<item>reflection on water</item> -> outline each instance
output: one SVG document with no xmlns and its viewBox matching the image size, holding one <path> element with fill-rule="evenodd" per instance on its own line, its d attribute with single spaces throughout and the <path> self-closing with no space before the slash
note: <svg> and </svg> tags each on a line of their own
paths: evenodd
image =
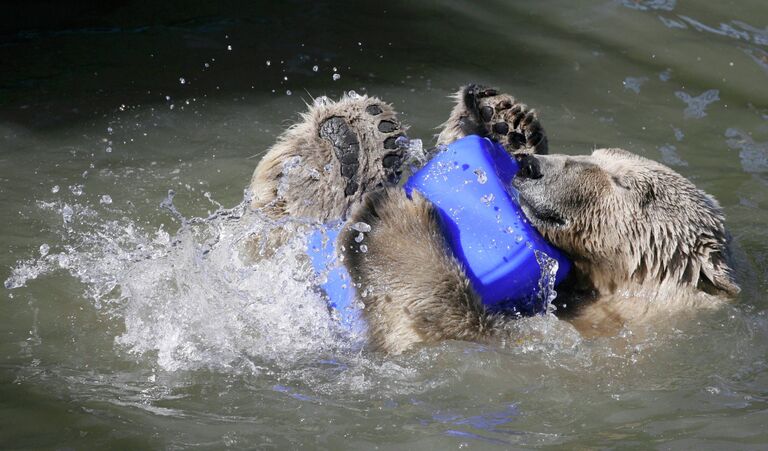
<svg viewBox="0 0 768 451">
<path fill-rule="evenodd" d="M 4 25 L 0 32 L 0 59 L 13 62 L 0 73 L 0 189 L 7 218 L 3 224 L 0 311 L 0 397 L 4 402 L 0 441 L 17 447 L 218 448 L 228 447 L 425 448 L 563 445 L 569 447 L 765 447 L 768 398 L 768 245 L 768 13 L 760 1 L 694 5 L 671 0 L 617 1 L 527 3 L 450 1 L 437 4 L 256 3 L 233 10 L 205 4 L 151 11 L 137 1 L 91 11 L 39 12 L 38 26 Z M 449 95 L 468 80 L 497 85 L 537 108 L 550 136 L 551 152 L 585 153 L 598 146 L 620 146 L 670 165 L 720 200 L 728 216 L 743 293 L 739 301 L 718 311 L 683 315 L 642 330 L 624 330 L 614 338 L 583 339 L 568 325 L 548 315 L 519 321 L 520 341 L 499 349 L 467 343 L 446 343 L 393 358 L 366 353 L 360 340 L 335 326 L 313 285 L 298 223 L 272 224 L 243 207 L 243 191 L 261 154 L 312 98 L 353 90 L 377 95 L 395 104 L 425 148 L 450 109 Z M 268 258 L 253 262 L 243 258 L 241 242 L 277 226 L 296 229 L 296 239 Z"/>
<path fill-rule="evenodd" d="M 749 173 L 762 174 L 764 178 L 768 171 L 768 142 L 757 142 L 750 136 L 746 133 L 736 128 L 728 128 L 725 132 L 725 136 L 728 138 L 726 142 L 731 149 L 738 149 L 743 170 Z"/>
</svg>

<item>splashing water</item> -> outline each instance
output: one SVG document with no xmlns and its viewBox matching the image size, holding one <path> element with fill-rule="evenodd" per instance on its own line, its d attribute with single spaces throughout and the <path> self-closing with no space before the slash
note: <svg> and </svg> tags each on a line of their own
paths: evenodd
<svg viewBox="0 0 768 451">
<path fill-rule="evenodd" d="M 478 168 L 473 171 L 473 172 L 477 177 L 477 179 L 478 183 L 483 184 L 487 183 L 488 178 L 486 173 L 485 172 L 482 168 Z"/>
<path fill-rule="evenodd" d="M 425 150 L 421 139 L 412 139 L 405 136 L 401 136 L 396 139 L 396 145 L 400 148 L 405 150 L 405 158 L 403 165 L 410 168 L 412 172 L 416 172 L 420 168 L 424 166 L 430 157 L 429 151 Z"/>
<path fill-rule="evenodd" d="M 357 346 L 330 317 L 325 299 L 315 290 L 316 283 L 305 253 L 308 223 L 300 221 L 271 222 L 259 212 L 250 209 L 248 196 L 235 208 L 218 210 L 207 218 L 187 218 L 173 205 L 174 191 L 160 205 L 182 224 L 177 233 L 171 235 L 162 227 L 146 230 L 129 219 L 103 220 L 95 209 L 88 205 L 39 203 L 39 208 L 61 214 L 65 219 L 61 227 L 61 246 L 40 246 L 40 256 L 18 262 L 4 286 L 9 289 L 23 287 L 33 279 L 63 270 L 84 284 L 86 297 L 107 315 L 124 323 L 124 332 L 115 337 L 116 346 L 130 354 L 154 356 L 159 367 L 167 371 L 209 368 L 258 373 L 264 365 L 287 366 L 311 355 L 352 350 Z M 290 237 L 269 257 L 252 259 L 254 244 L 266 239 L 278 228 Z"/>
<path fill-rule="evenodd" d="M 538 282 L 537 299 L 538 305 L 543 307 L 538 310 L 544 312 L 549 316 L 553 316 L 557 307 L 552 303 L 557 296 L 555 288 L 556 276 L 559 266 L 558 261 L 550 257 L 545 253 L 538 250 L 534 250 L 535 256 L 541 270 L 541 276 Z"/>
<path fill-rule="evenodd" d="M 38 247 L 33 258 L 18 261 L 4 285 L 8 290 L 23 287 L 36 278 L 63 272 L 80 281 L 85 290 L 84 294 L 101 316 L 121 325 L 112 337 L 117 352 L 148 363 L 154 368 L 169 372 L 203 370 L 231 373 L 279 375 L 290 380 L 313 380 L 315 389 L 335 391 L 338 384 L 354 391 L 376 390 L 376 385 L 360 374 L 376 375 L 374 379 L 405 377 L 395 390 L 402 392 L 420 391 L 408 381 L 416 372 L 390 361 L 378 362 L 375 357 L 359 355 L 365 340 L 339 323 L 319 289 L 323 275 L 314 273 L 307 254 L 307 234 L 319 224 L 300 219 L 271 220 L 258 210 L 250 209 L 249 192 L 237 206 L 226 209 L 206 191 L 202 196 L 217 209 L 206 217 L 187 217 L 174 203 L 176 192 L 170 189 L 160 205 L 164 219 L 171 218 L 181 226 L 174 234 L 163 227 L 146 226 L 106 200 L 109 195 L 75 195 L 52 202 L 38 201 L 38 208 L 53 216 L 60 239 Z M 550 334 L 558 320 L 549 314 L 545 320 L 531 318 L 518 324 L 523 334 L 545 338 L 535 343 L 527 342 L 523 349 L 560 349 L 565 331 Z M 553 312 L 555 261 L 537 256 L 543 271 L 539 302 L 547 305 L 547 313 Z M 285 161 L 278 194 L 283 193 L 298 174 L 310 171 L 299 157 Z M 362 252 L 368 252 L 364 235 L 372 230 L 370 225 L 359 221 L 353 225 Z M 421 151 L 420 141 L 409 140 L 408 147 Z M 119 217 L 111 220 L 109 215 L 117 210 Z M 330 367 L 317 364 L 322 361 L 333 362 Z M 439 348 L 426 354 L 439 355 Z"/>
</svg>

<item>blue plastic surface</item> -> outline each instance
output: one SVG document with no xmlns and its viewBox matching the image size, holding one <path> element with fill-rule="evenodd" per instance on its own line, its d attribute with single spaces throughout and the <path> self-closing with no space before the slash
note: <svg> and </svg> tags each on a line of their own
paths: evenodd
<svg viewBox="0 0 768 451">
<path fill-rule="evenodd" d="M 476 136 L 469 136 L 453 143 L 435 156 L 406 182 L 404 188 L 410 196 L 415 189 L 433 203 L 439 211 L 442 221 L 441 227 L 452 252 L 463 265 L 467 275 L 486 306 L 492 309 L 513 311 L 526 315 L 542 313 L 547 306 L 537 295 L 542 274 L 535 252 L 539 251 L 558 261 L 558 269 L 555 279 L 556 285 L 565 278 L 571 266 L 562 253 L 545 241 L 526 219 L 516 200 L 517 195 L 510 182 L 519 169 L 516 163 L 498 143 Z M 355 302 L 355 290 L 344 267 L 338 261 L 335 244 L 341 225 L 336 225 L 315 231 L 309 238 L 308 252 L 315 270 L 325 281 L 322 286 L 329 299 L 329 306 L 336 311 L 342 323 L 354 331 L 363 331 L 365 326 Z"/>
<path fill-rule="evenodd" d="M 558 261 L 558 269 L 555 279 L 556 285 L 565 278 L 571 265 L 560 251 L 553 247 L 531 226 L 518 204 L 516 191 L 511 183 L 518 170 L 517 162 L 498 144 L 488 139 L 472 135 L 457 141 L 435 156 L 406 182 L 405 189 L 410 195 L 415 189 L 436 206 L 443 221 L 442 228 L 447 241 L 457 259 L 461 261 L 470 280 L 486 306 L 501 309 L 512 309 L 524 314 L 540 313 L 547 305 L 536 297 L 542 276 L 540 265 L 536 257 L 536 250 Z"/>
<path fill-rule="evenodd" d="M 338 258 L 336 243 L 342 224 L 325 226 L 319 230 L 315 230 L 309 237 L 307 251 L 315 271 L 323 282 L 321 285 L 328 299 L 329 307 L 334 311 L 342 325 L 353 332 L 362 333 L 365 329 L 365 324 L 361 316 L 360 308 L 356 306 L 356 292 L 345 268 Z"/>
</svg>

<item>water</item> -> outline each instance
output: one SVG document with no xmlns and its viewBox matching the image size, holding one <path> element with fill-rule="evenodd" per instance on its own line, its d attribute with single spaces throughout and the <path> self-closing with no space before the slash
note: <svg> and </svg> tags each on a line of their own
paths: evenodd
<svg viewBox="0 0 768 451">
<path fill-rule="evenodd" d="M 500 1 L 348 5 L 328 2 L 237 5 L 189 4 L 157 10 L 134 1 L 96 11 L 75 4 L 66 10 L 35 10 L 34 4 L 13 11 L 1 30 L 0 59 L 13 62 L 0 73 L 0 189 L 3 206 L 1 279 L 13 289 L 0 288 L 0 444 L 17 448 L 361 448 L 412 449 L 551 447 L 723 448 L 764 449 L 768 443 L 768 301 L 768 10 L 757 0 L 734 3 L 602 0 L 574 4 L 564 1 L 512 4 Z M 742 296 L 724 309 L 676 316 L 646 329 L 624 330 L 616 337 L 583 339 L 568 325 L 547 315 L 518 322 L 521 340 L 498 349 L 469 343 L 443 343 L 394 358 L 362 352 L 360 342 L 336 327 L 315 290 L 298 239 L 256 263 L 248 264 L 238 250 L 242 240 L 267 233 L 273 227 L 304 228 L 302 222 L 273 224 L 242 209 L 245 187 L 261 154 L 309 101 L 351 90 L 376 95 L 394 103 L 425 148 L 452 105 L 448 95 L 469 80 L 500 86 L 538 110 L 554 153 L 583 154 L 598 146 L 620 146 L 671 165 L 722 202 L 734 240 Z"/>
</svg>

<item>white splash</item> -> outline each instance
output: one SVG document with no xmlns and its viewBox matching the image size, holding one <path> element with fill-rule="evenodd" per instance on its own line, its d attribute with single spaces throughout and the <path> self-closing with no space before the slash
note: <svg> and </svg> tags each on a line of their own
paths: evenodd
<svg viewBox="0 0 768 451">
<path fill-rule="evenodd" d="M 357 222 L 352 225 L 351 226 L 352 229 L 359 232 L 364 233 L 370 232 L 372 229 L 370 225 L 364 222 Z"/>
<path fill-rule="evenodd" d="M 540 306 L 546 307 L 540 310 L 545 311 L 547 315 L 553 315 L 557 307 L 552 303 L 557 296 L 555 285 L 557 272 L 559 268 L 559 264 L 557 260 L 549 257 L 546 253 L 536 250 L 534 252 L 541 271 L 541 276 L 538 282 L 537 298 Z"/>
<path fill-rule="evenodd" d="M 117 347 L 125 352 L 152 359 L 165 371 L 205 369 L 259 373 L 261 367 L 291 365 L 306 358 L 352 350 L 360 345 L 330 317 L 326 301 L 316 289 L 318 285 L 306 255 L 306 233 L 312 225 L 306 221 L 271 221 L 249 208 L 249 198 L 232 209 L 219 209 L 207 218 L 185 217 L 173 203 L 174 194 L 171 190 L 161 206 L 172 214 L 182 225 L 176 233 L 170 233 L 163 228 L 145 228 L 126 217 L 107 221 L 90 205 L 38 202 L 39 208 L 65 216 L 61 229 L 62 240 L 54 249 L 46 244 L 40 246 L 39 256 L 19 261 L 4 284 L 7 289 L 21 288 L 36 278 L 63 271 L 82 282 L 86 296 L 98 311 L 124 324 L 124 330 L 115 340 Z M 266 241 L 277 229 L 291 238 L 268 255 L 258 258 L 259 243 Z"/>
</svg>

